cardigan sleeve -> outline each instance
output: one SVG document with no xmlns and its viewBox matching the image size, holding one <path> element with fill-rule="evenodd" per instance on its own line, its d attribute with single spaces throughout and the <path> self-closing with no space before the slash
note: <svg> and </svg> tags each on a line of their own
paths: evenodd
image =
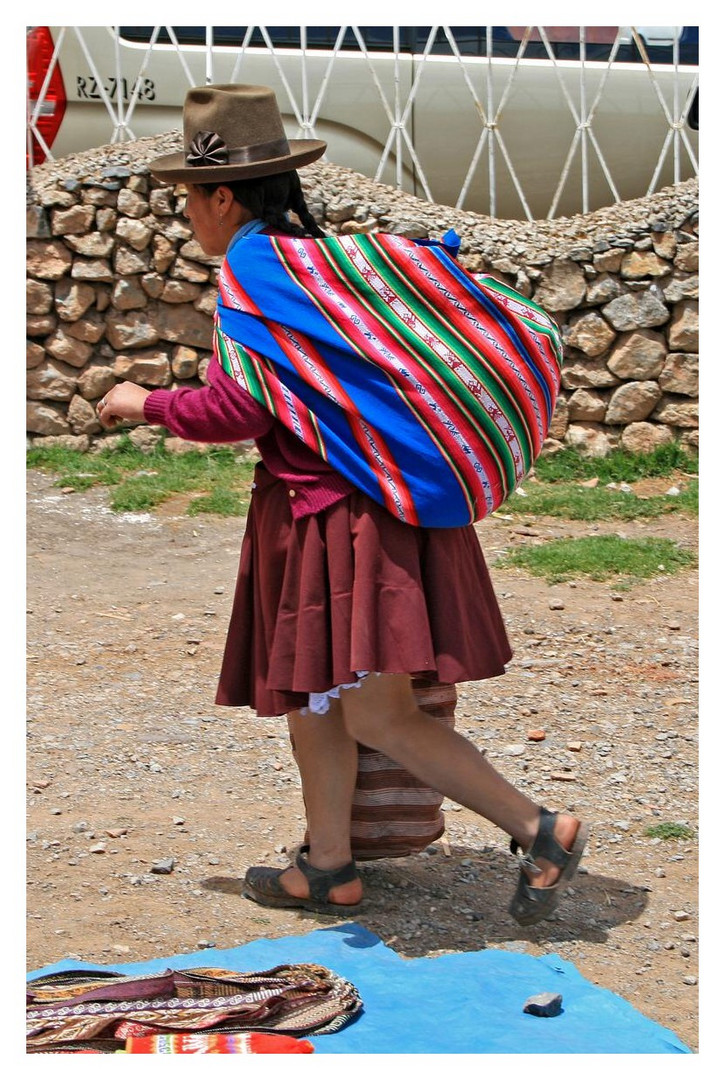
<svg viewBox="0 0 725 1080">
<path fill-rule="evenodd" d="M 220 443 L 256 439 L 270 431 L 274 423 L 273 415 L 253 399 L 250 395 L 222 370 L 216 357 L 212 357 L 208 370 L 208 385 L 198 388 L 182 387 L 175 390 L 158 389 L 151 392 L 144 402 L 144 416 L 147 422 L 162 425 L 179 437 L 192 441 Z"/>
</svg>

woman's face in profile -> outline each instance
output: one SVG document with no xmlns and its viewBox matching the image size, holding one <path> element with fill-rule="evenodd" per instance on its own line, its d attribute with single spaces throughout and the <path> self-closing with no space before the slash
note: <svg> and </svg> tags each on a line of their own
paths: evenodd
<svg viewBox="0 0 725 1080">
<path fill-rule="evenodd" d="M 226 243 L 220 225 L 219 209 L 215 205 L 214 196 L 216 192 L 209 193 L 200 187 L 192 183 L 186 183 L 187 192 L 184 216 L 189 220 L 196 239 L 206 254 L 211 256 L 223 254 L 226 249 Z"/>
<path fill-rule="evenodd" d="M 184 215 L 190 222 L 196 239 L 206 254 L 212 256 L 219 256 L 225 254 L 229 243 L 239 226 L 253 219 L 253 214 L 237 200 L 228 186 L 222 184 L 210 191 L 192 183 L 186 183 L 187 194 Z"/>
</svg>

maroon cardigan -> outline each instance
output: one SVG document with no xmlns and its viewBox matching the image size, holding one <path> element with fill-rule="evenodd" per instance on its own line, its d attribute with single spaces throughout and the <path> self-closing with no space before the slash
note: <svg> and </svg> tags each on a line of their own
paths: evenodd
<svg viewBox="0 0 725 1080">
<path fill-rule="evenodd" d="M 349 482 L 298 439 L 245 391 L 234 379 L 226 374 L 214 355 L 208 367 L 208 385 L 200 388 L 181 387 L 175 390 L 158 389 L 151 392 L 144 402 L 144 415 L 147 422 L 164 426 L 174 434 L 188 440 L 215 443 L 234 442 L 254 439 L 263 463 L 270 472 L 287 484 L 293 518 L 298 518 L 321 511 L 355 489 Z"/>
</svg>

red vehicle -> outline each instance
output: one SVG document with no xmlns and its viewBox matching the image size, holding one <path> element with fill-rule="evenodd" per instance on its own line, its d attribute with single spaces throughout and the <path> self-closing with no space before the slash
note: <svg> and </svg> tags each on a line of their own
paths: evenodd
<svg viewBox="0 0 725 1080">
<path fill-rule="evenodd" d="M 37 165 L 44 160 L 59 131 L 65 115 L 67 104 L 66 90 L 59 63 L 52 64 L 54 44 L 49 27 L 29 27 L 27 40 L 28 109 L 38 109 L 33 124 L 28 124 L 28 143 L 26 161 Z M 34 134 L 33 129 L 39 134 Z"/>
</svg>

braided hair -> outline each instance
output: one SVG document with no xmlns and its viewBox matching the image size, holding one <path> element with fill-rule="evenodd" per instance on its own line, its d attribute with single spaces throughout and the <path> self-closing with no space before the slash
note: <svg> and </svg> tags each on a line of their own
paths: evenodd
<svg viewBox="0 0 725 1080">
<path fill-rule="evenodd" d="M 325 233 L 320 229 L 307 206 L 297 171 L 286 172 L 254 179 L 232 181 L 225 183 L 237 201 L 273 231 L 295 236 L 325 237 Z M 199 185 L 210 194 L 222 184 L 216 183 Z M 292 211 L 302 225 L 294 224 L 287 216 L 287 211 Z"/>
</svg>

